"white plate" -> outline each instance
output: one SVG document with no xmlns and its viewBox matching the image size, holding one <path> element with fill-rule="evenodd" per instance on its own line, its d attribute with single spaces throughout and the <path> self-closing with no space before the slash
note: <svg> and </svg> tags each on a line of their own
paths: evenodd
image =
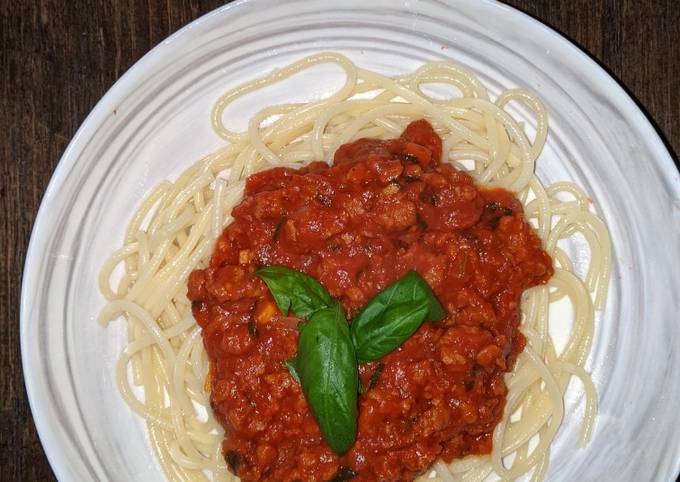
<svg viewBox="0 0 680 482">
<path fill-rule="evenodd" d="M 573 435 L 578 422 L 578 387 L 573 387 L 567 405 L 567 419 L 553 446 L 549 480 L 673 480 L 680 466 L 680 419 L 676 412 L 680 398 L 680 179 L 671 159 L 649 122 L 616 82 L 582 52 L 553 31 L 525 15 L 500 4 L 488 2 L 325 0 L 299 1 L 238 1 L 197 20 L 158 46 L 127 72 L 95 107 L 66 150 L 46 192 L 34 227 L 25 267 L 21 305 L 21 337 L 25 379 L 36 426 L 55 473 L 60 480 L 163 480 L 141 422 L 124 404 L 114 387 L 113 368 L 125 337 L 122 324 L 105 330 L 94 322 L 102 301 L 95 281 L 102 261 L 121 242 L 125 222 L 150 188 L 221 144 L 208 123 L 211 104 L 223 90 L 315 51 L 342 51 L 360 65 L 387 73 L 407 72 L 428 59 L 453 58 L 473 68 L 494 92 L 503 87 L 524 86 L 536 91 L 548 106 L 551 131 L 537 171 L 544 182 L 572 179 L 586 189 L 609 227 L 614 242 L 614 269 L 607 311 L 599 319 L 590 365 L 600 398 L 600 413 L 593 439 L 585 450 L 574 449 Z M 298 83 L 264 93 L 232 107 L 233 125 L 242 127 L 258 105 L 321 96 L 340 82 L 340 74 L 329 67 L 294 78 Z"/>
</svg>

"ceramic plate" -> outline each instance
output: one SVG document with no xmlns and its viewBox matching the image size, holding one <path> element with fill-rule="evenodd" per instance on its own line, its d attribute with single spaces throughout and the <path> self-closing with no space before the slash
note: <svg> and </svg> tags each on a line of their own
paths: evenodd
<svg viewBox="0 0 680 482">
<path fill-rule="evenodd" d="M 25 267 L 21 304 L 21 340 L 26 386 L 40 438 L 57 477 L 65 481 L 117 480 L 146 481 L 163 480 L 143 425 L 119 397 L 114 381 L 114 363 L 126 340 L 122 322 L 103 329 L 94 320 L 104 302 L 97 289 L 97 275 L 102 262 L 121 241 L 127 220 L 152 187 L 223 144 L 211 129 L 208 113 L 222 91 L 314 52 L 329 50 L 345 53 L 359 65 L 392 75 L 412 70 L 429 59 L 455 59 L 476 71 L 492 92 L 520 85 L 536 91 L 546 104 L 550 118 L 549 140 L 537 166 L 543 183 L 569 179 L 583 186 L 608 226 L 613 240 L 613 273 L 607 310 L 597 319 L 596 339 L 589 363 L 599 393 L 600 411 L 593 439 L 586 449 L 574 448 L 581 409 L 578 384 L 573 382 L 567 397 L 567 417 L 553 445 L 548 480 L 673 480 L 680 466 L 680 418 L 676 413 L 680 396 L 680 179 L 670 156 L 647 119 L 615 81 L 585 54 L 553 31 L 524 14 L 495 2 L 481 1 L 250 0 L 232 3 L 190 24 L 147 54 L 112 87 L 84 122 L 66 150 L 47 189 L 33 231 Z M 291 82 L 238 102 L 226 112 L 234 128 L 245 128 L 248 117 L 264 104 L 319 98 L 341 84 L 342 75 L 332 67 L 322 67 L 294 77 Z"/>
</svg>

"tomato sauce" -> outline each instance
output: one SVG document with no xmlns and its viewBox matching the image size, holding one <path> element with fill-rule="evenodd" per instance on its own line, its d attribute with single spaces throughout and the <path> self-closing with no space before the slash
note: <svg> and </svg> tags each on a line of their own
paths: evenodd
<svg viewBox="0 0 680 482">
<path fill-rule="evenodd" d="M 249 177 L 243 201 L 232 210 L 233 221 L 220 236 L 208 268 L 191 273 L 187 291 L 210 361 L 210 395 L 213 412 L 226 431 L 222 449 L 230 469 L 246 481 L 411 481 L 440 457 L 447 462 L 466 455 L 490 453 L 492 431 L 502 416 L 507 390 L 503 379 L 526 342 L 519 330 L 520 298 L 525 289 L 545 282 L 553 275 L 552 261 L 530 226 L 525 222 L 520 202 L 506 190 L 477 188 L 469 175 L 441 162 L 442 142 L 427 121 L 411 122 L 400 138 L 386 141 L 362 139 L 338 148 L 332 167 L 317 161 L 301 169 L 274 168 Z M 399 348 L 378 361 L 360 365 L 358 437 L 349 451 L 341 456 L 333 453 L 325 442 L 300 388 L 282 362 L 296 354 L 298 320 L 280 313 L 265 284 L 252 273 L 266 265 L 282 265 L 307 273 L 319 281 L 344 306 L 348 319 L 381 290 L 413 268 L 426 279 L 448 314 L 442 322 L 426 322 Z"/>
</svg>

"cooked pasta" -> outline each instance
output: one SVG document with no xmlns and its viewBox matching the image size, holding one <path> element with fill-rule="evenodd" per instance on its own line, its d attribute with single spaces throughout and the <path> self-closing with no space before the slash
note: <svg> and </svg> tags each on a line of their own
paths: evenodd
<svg viewBox="0 0 680 482">
<path fill-rule="evenodd" d="M 564 395 L 570 380 L 575 377 L 584 388 L 581 444 L 587 444 L 597 414 L 597 393 L 585 365 L 593 339 L 595 311 L 604 309 L 610 277 L 610 243 L 606 226 L 591 209 L 591 202 L 579 186 L 565 181 L 544 187 L 533 172 L 548 135 L 548 120 L 542 101 L 524 89 L 510 89 L 493 98 L 475 75 L 462 66 L 448 62 L 431 62 L 408 75 L 389 77 L 361 68 L 340 54 L 320 52 L 224 93 L 213 107 L 212 121 L 215 132 L 227 142 L 225 147 L 189 166 L 174 182 L 164 181 L 147 196 L 131 219 L 121 246 L 103 265 L 98 283 L 107 301 L 99 319 L 103 324 L 122 316 L 127 323 L 128 343 L 117 362 L 116 379 L 120 392 L 133 411 L 145 419 L 155 453 L 169 480 L 238 480 L 228 472 L 221 453 L 222 429 L 212 416 L 206 382 L 208 362 L 186 293 L 187 277 L 193 270 L 207 266 L 216 240 L 231 220 L 230 211 L 243 197 L 245 179 L 253 173 L 276 166 L 299 167 L 313 160 L 331 161 L 336 148 L 360 137 L 387 138 L 398 136 L 412 119 L 428 119 L 444 142 L 444 160 L 470 173 L 480 185 L 502 187 L 515 193 L 523 203 L 525 212 L 555 264 L 555 274 L 547 284 L 527 291 L 522 302 L 521 330 L 528 342 L 506 381 L 509 390 L 504 417 L 493 433 L 493 451 L 490 456 L 465 458 L 448 465 L 440 461 L 422 479 L 449 481 L 480 481 L 493 474 L 505 481 L 526 475 L 541 481 L 548 467 L 551 443 L 564 417 Z M 224 111 L 233 101 L 323 62 L 335 64 L 345 72 L 345 85 L 326 98 L 312 102 L 269 106 L 253 116 L 245 132 L 234 132 L 224 125 Z M 558 351 L 550 335 L 549 305 L 565 298 L 573 307 L 572 325 L 565 347 Z M 583 276 L 576 272 L 562 242 L 578 234 L 590 248 L 588 269 Z M 524 125 L 505 110 L 510 102 L 518 102 L 533 112 L 533 138 L 529 139 Z M 430 85 L 445 85 L 459 94 L 446 98 L 428 94 Z"/>
</svg>

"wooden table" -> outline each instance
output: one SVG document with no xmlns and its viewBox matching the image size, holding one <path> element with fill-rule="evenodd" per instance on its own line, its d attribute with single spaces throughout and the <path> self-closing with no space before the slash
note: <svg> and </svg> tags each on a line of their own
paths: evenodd
<svg viewBox="0 0 680 482">
<path fill-rule="evenodd" d="M 0 222 L 0 481 L 54 480 L 35 430 L 23 383 L 19 345 L 19 302 L 22 267 L 34 217 L 51 174 L 71 137 L 97 101 L 124 72 L 150 49 L 174 31 L 223 3 L 216 0 L 40 0 L 19 2 L 0 0 L 0 197 L 2 208 Z M 559 30 L 597 59 L 622 82 L 653 120 L 671 150 L 680 151 L 680 9 L 674 0 L 637 1 L 633 0 L 508 0 L 512 4 Z"/>
</svg>

